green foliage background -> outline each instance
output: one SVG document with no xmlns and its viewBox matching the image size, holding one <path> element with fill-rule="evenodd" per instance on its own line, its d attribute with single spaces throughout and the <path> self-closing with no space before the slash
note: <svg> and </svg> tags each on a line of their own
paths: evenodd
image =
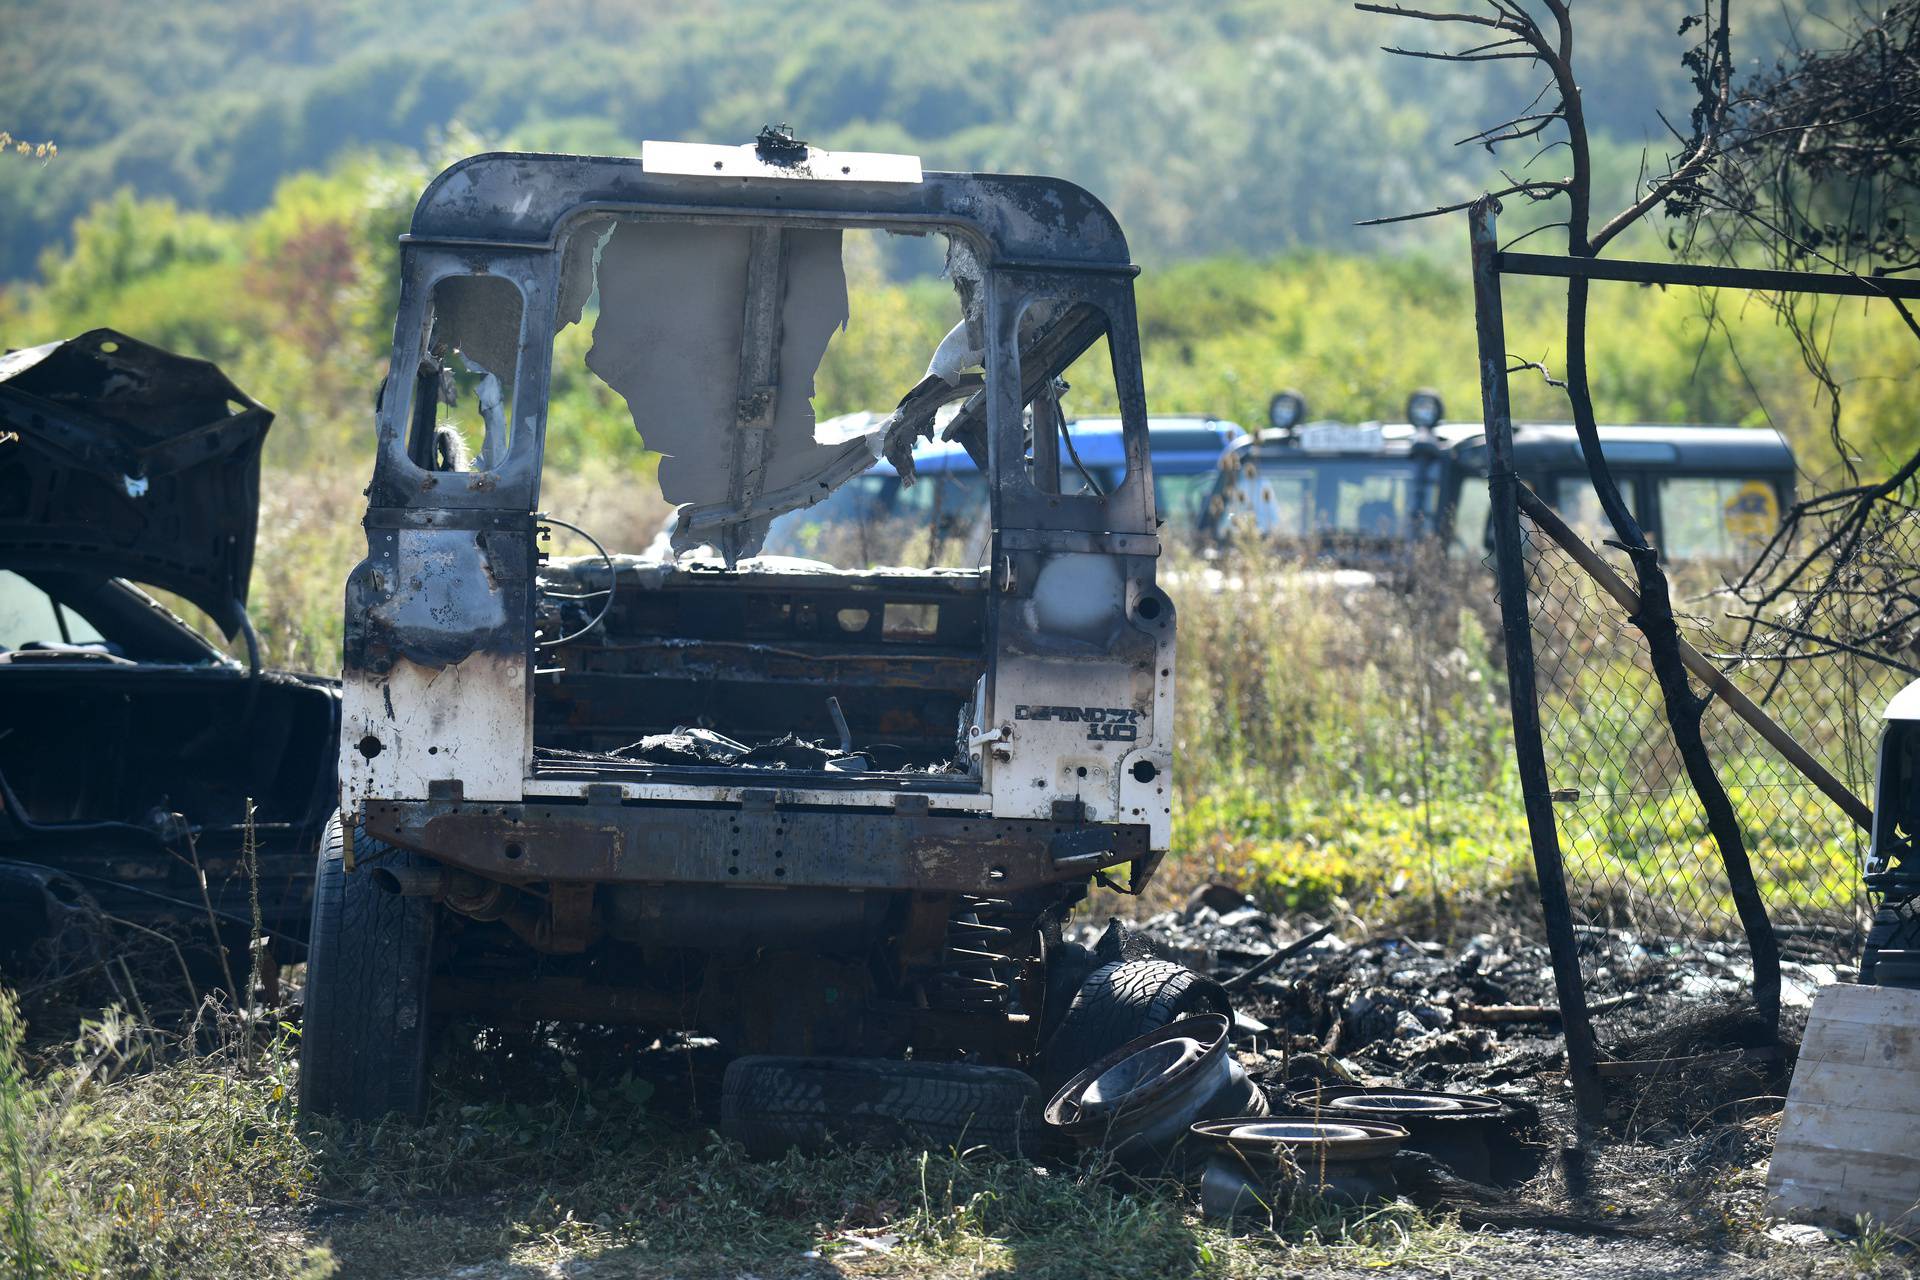
<svg viewBox="0 0 1920 1280">
<path fill-rule="evenodd" d="M 1355 220 L 1469 195 L 1483 185 L 1494 161 L 1454 142 L 1522 107 L 1536 87 L 1523 63 L 1492 62 L 1466 67 L 1382 56 L 1383 43 L 1432 47 L 1434 28 L 1357 13 L 1343 0 L 1219 0 L 1184 6 L 1157 0 L 834 0 L 723 0 L 695 5 L 653 0 L 107 0 L 84 5 L 8 0 L 0 5 L 0 128 L 61 146 L 57 163 L 0 165 L 0 279 L 22 277 L 99 197 L 121 188 L 230 216 L 266 207 L 282 181 L 368 147 L 419 148 L 457 124 L 494 143 L 539 149 L 618 153 L 648 138 L 745 141 L 765 121 L 789 120 L 804 136 L 835 146 L 916 151 L 933 167 L 1060 173 L 1110 201 L 1147 263 L 1218 252 L 1262 256 L 1306 246 L 1370 251 L 1424 237 L 1425 231 L 1357 232 Z M 1662 116 L 1684 126 L 1687 103 L 1677 0 L 1610 0 L 1581 9 L 1579 59 L 1603 171 L 1615 189 L 1631 184 L 1642 146 L 1667 143 Z M 1847 7 L 1848 0 L 1788 0 L 1743 9 L 1738 48 L 1766 62 L 1792 27 Z"/>
<path fill-rule="evenodd" d="M 0 162 L 0 322 L 0 347 L 27 346 L 105 323 L 219 361 L 280 415 L 269 464 L 365 470 L 370 398 L 381 377 L 392 317 L 394 243 L 426 178 L 456 156 L 498 146 L 625 152 L 646 138 L 744 139 L 770 119 L 834 146 L 911 149 L 933 167 L 1050 171 L 1082 182 L 1115 208 L 1145 269 L 1139 295 L 1153 406 L 1256 422 L 1275 386 L 1300 387 L 1319 413 L 1358 419 L 1395 414 L 1412 386 L 1436 386 L 1463 417 L 1477 401 L 1461 219 L 1367 229 L 1355 221 L 1467 196 L 1496 180 L 1497 159 L 1455 141 L 1523 106 L 1534 88 L 1524 63 L 1449 64 L 1384 56 L 1380 44 L 1433 47 L 1441 29 L 1357 13 L 1343 0 L 1222 0 L 1194 7 L 1112 0 L 1020 5 L 1007 0 L 667 3 L 662 0 L 277 0 L 55 5 L 0 1 L 0 121 L 17 137 L 58 141 L 58 159 Z M 1708 324 L 1698 295 L 1600 289 L 1595 370 L 1602 414 L 1618 419 L 1777 422 L 1819 474 L 1836 461 L 1797 351 L 1760 311 L 1739 299 L 1719 299 L 1721 327 Z M 1655 158 L 1687 107 L 1677 0 L 1615 0 L 1580 12 L 1578 55 L 1605 196 L 1630 191 L 1644 150 Z M 952 310 L 949 292 L 915 273 L 929 256 L 904 247 L 853 265 L 856 316 L 819 379 L 820 413 L 889 406 Z M 1883 315 L 1838 306 L 1829 310 L 1846 390 L 1846 429 L 1870 467 L 1913 441 L 1896 393 L 1915 356 Z M 650 466 L 616 401 L 566 358 L 552 458 L 563 466 Z M 1788 0 L 1740 14 L 1735 41 L 1754 70 L 1778 57 L 1791 30 L 1817 37 L 1843 0 Z M 1514 350 L 1558 364 L 1556 288 L 1517 284 L 1509 301 Z M 1560 398 L 1536 379 L 1516 380 L 1520 413 L 1563 418 Z M 1514 208 L 1514 230 L 1543 215 Z M 1652 229 L 1638 249 L 1663 251 Z"/>
</svg>

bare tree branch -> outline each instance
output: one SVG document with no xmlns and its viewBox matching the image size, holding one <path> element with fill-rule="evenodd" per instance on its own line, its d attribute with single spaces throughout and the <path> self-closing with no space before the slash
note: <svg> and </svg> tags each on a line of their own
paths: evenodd
<svg viewBox="0 0 1920 1280">
<path fill-rule="evenodd" d="M 1360 226 L 1376 226 L 1409 221 L 1442 215 L 1467 209 L 1481 197 L 1477 197 L 1473 200 L 1436 207 L 1425 211 L 1406 214 L 1386 216 L 1363 220 L 1356 224 Z M 1542 180 L 1515 184 L 1492 193 L 1495 197 L 1522 194 L 1538 194 L 1543 198 L 1567 191 L 1568 185 L 1567 180 Z"/>
<path fill-rule="evenodd" d="M 1537 51 L 1529 50 L 1524 52 L 1475 54 L 1413 50 L 1398 47 L 1382 46 L 1382 51 L 1394 55 L 1414 58 L 1464 63 L 1506 60 L 1518 60 L 1539 61 L 1542 56 Z"/>
</svg>

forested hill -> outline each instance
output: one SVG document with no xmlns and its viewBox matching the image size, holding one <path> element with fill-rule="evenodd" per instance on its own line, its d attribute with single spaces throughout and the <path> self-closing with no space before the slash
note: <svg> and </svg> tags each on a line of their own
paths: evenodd
<svg viewBox="0 0 1920 1280">
<path fill-rule="evenodd" d="M 1530 97 L 1521 63 L 1445 64 L 1387 57 L 1379 44 L 1432 42 L 1433 29 L 1357 13 L 1343 0 L 939 0 L 185 0 L 13 0 L 0 4 L 0 130 L 60 145 L 56 161 L 0 163 L 0 278 L 21 277 L 87 206 L 121 187 L 205 210 L 237 214 L 264 206 L 280 179 L 367 146 L 424 147 L 452 126 L 488 145 L 625 152 L 647 137 L 745 141 L 764 121 L 790 121 L 801 135 L 832 146 L 915 151 L 932 167 L 1055 171 L 1090 186 L 1118 210 L 1140 256 L 1148 261 L 1227 251 L 1260 254 L 1301 246 L 1386 247 L 1389 233 L 1355 231 L 1355 219 L 1469 193 L 1489 180 L 1491 159 L 1454 143 Z M 1611 143 L 1600 151 L 1616 182 L 1630 182 L 1642 145 L 1666 136 L 1655 111 L 1685 121 L 1677 0 L 1592 0 L 1578 8 L 1589 116 Z M 1752 7 L 1740 47 L 1770 60 L 1796 1 Z"/>
</svg>

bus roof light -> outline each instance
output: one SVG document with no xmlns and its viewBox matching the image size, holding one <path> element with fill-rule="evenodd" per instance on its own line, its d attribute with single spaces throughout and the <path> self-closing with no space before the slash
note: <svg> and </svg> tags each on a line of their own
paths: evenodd
<svg viewBox="0 0 1920 1280">
<path fill-rule="evenodd" d="M 1438 393 L 1429 389 L 1420 389 L 1412 393 L 1408 400 L 1406 410 L 1409 423 L 1418 431 L 1430 434 L 1444 419 L 1444 405 Z"/>
<path fill-rule="evenodd" d="M 1304 397 L 1298 392 L 1290 389 L 1276 392 L 1269 401 L 1269 420 L 1272 427 L 1281 431 L 1290 431 L 1305 419 L 1307 407 Z"/>
</svg>

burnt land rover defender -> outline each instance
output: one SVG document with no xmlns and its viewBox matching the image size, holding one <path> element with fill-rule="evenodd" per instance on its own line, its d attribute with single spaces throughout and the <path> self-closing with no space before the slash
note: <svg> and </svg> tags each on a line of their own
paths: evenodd
<svg viewBox="0 0 1920 1280">
<path fill-rule="evenodd" d="M 364 1116 L 422 1105 L 429 1028 L 450 1015 L 698 1029 L 739 1052 L 820 1053 L 1025 1067 L 1054 1077 L 1149 1024 L 1223 1002 L 1196 974 L 1137 958 L 1123 982 L 1059 932 L 1092 880 L 1139 890 L 1169 844 L 1175 620 L 1154 575 L 1159 546 L 1128 249 L 1112 216 L 1082 189 L 1046 178 L 922 172 L 916 157 L 827 153 L 770 131 L 745 148 L 649 142 L 638 160 L 499 153 L 461 161 L 429 185 L 402 245 L 400 303 L 365 524 L 369 552 L 347 582 L 340 819 L 320 864 L 304 1040 L 303 1103 L 312 1111 Z M 910 481 L 914 443 L 937 435 L 969 450 L 991 485 L 991 536 L 978 564 L 864 570 L 755 555 L 772 517 L 812 504 L 884 456 Z M 608 405 L 659 454 L 658 485 L 677 513 L 670 559 L 648 561 L 604 547 L 568 561 L 547 555 L 545 538 L 567 513 L 543 514 L 542 463 L 579 424 L 563 408 Z M 946 338 L 909 346 L 883 331 L 851 370 L 834 352 L 867 317 L 847 274 L 901 250 L 933 255 L 955 298 Z M 1119 407 L 1126 464 L 1103 485 L 1080 474 L 1066 404 Z M 880 411 L 815 422 L 816 382 L 883 387 Z"/>
</svg>

